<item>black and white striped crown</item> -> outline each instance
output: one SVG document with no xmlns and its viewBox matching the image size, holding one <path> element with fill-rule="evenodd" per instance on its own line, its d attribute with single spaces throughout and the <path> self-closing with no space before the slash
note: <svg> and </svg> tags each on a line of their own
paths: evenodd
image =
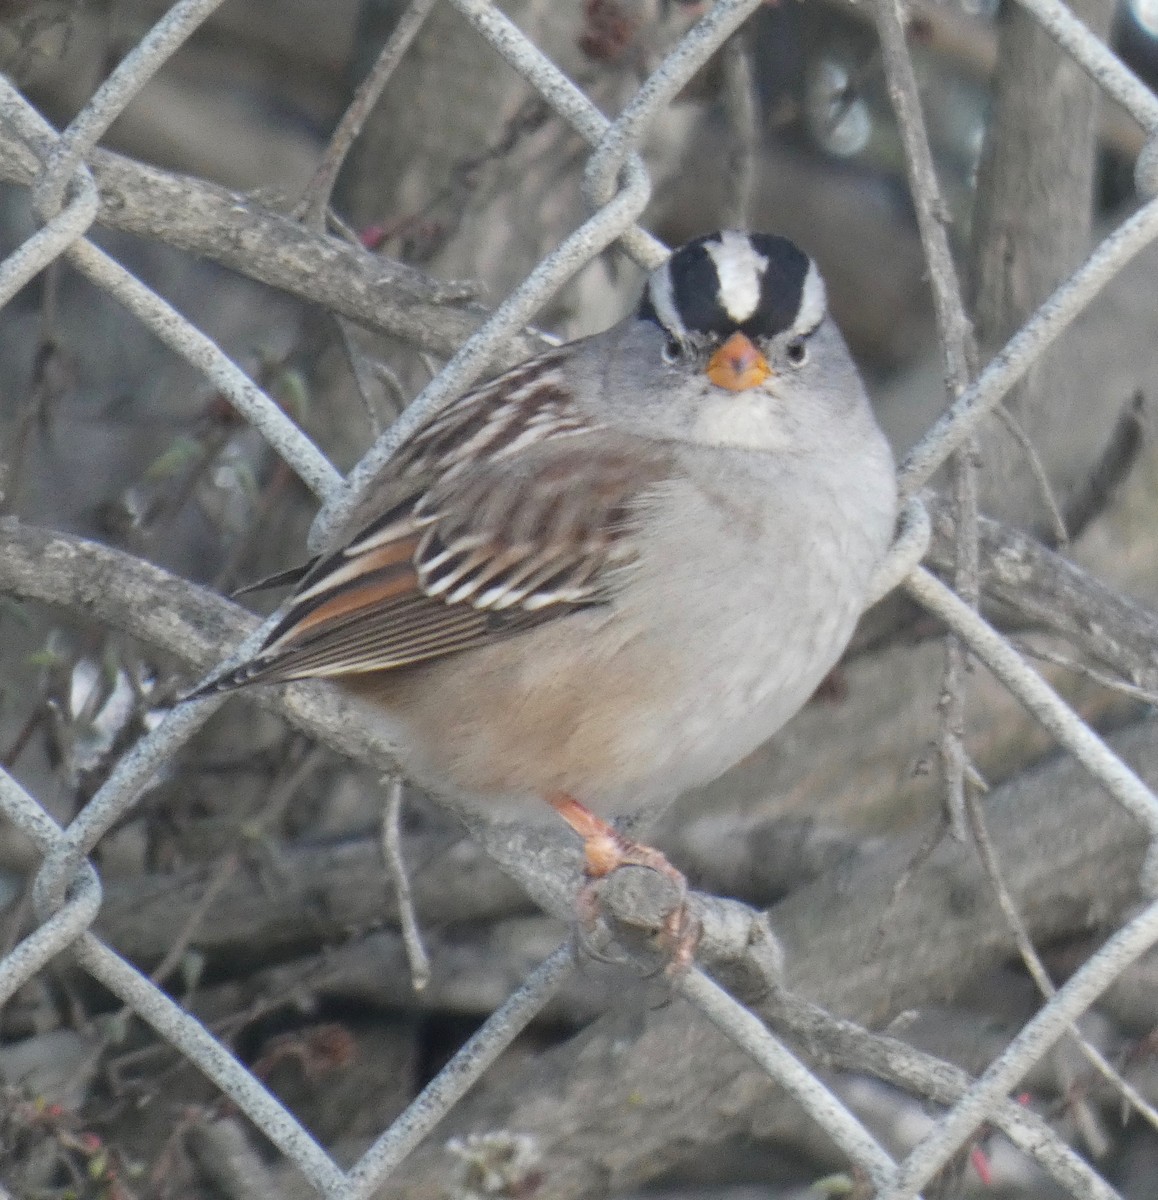
<svg viewBox="0 0 1158 1200">
<path fill-rule="evenodd" d="M 826 315 L 826 297 L 823 281 L 813 261 L 791 241 L 781 236 L 728 230 L 706 235 L 682 245 L 651 275 L 640 304 L 639 316 L 654 321 L 678 340 L 723 339 L 738 331 L 754 338 L 768 338 L 788 330 L 803 334 L 811 332 Z"/>
</svg>

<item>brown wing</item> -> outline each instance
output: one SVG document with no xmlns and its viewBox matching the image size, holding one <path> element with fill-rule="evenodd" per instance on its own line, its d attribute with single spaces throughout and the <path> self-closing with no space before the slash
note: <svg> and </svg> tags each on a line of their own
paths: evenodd
<svg viewBox="0 0 1158 1200">
<path fill-rule="evenodd" d="M 638 499 L 666 477 L 669 455 L 655 443 L 608 434 L 578 420 L 549 380 L 551 357 L 536 375 L 524 367 L 458 402 L 399 450 L 386 490 L 392 504 L 339 550 L 315 563 L 303 579 L 290 608 L 254 659 L 201 690 L 223 690 L 253 682 L 345 675 L 400 667 L 474 647 L 609 598 L 617 572 L 634 562 L 633 530 Z M 505 379 L 507 385 L 498 414 L 485 401 Z"/>
</svg>

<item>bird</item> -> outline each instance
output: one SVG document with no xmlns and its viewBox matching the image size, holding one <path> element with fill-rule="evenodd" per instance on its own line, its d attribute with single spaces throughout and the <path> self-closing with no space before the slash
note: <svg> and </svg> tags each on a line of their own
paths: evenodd
<svg viewBox="0 0 1158 1200">
<path fill-rule="evenodd" d="M 656 808 L 717 777 L 767 740 L 802 706 L 840 658 L 865 604 L 870 579 L 893 538 L 897 502 L 895 464 L 848 349 L 827 307 L 824 282 L 814 261 L 791 241 L 776 234 L 723 230 L 690 240 L 650 274 L 634 312 L 601 333 L 548 349 L 476 387 L 427 416 L 398 447 L 375 486 L 321 555 L 277 581 L 297 585 L 287 609 L 254 655 L 198 687 L 189 698 L 309 678 L 333 679 L 371 701 L 390 724 L 406 776 L 427 790 L 493 813 L 556 811 L 582 839 L 586 874 L 596 881 L 622 865 L 642 865 L 684 881 L 660 851 L 630 838 L 615 821 Z M 669 933 L 685 946 L 691 937 L 684 916 L 675 915 Z"/>
</svg>

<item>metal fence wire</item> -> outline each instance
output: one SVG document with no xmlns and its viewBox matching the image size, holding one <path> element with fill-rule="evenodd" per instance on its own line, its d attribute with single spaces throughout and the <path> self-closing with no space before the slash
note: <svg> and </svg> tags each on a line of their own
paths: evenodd
<svg viewBox="0 0 1158 1200">
<path fill-rule="evenodd" d="M 869 1040 L 888 1050 L 877 1074 L 939 1100 L 945 1110 L 902 1160 L 897 1161 L 827 1085 L 758 1016 L 697 967 L 673 984 L 681 994 L 789 1093 L 819 1124 L 881 1200 L 915 1198 L 984 1126 L 995 1125 L 1073 1196 L 1107 1198 L 1118 1194 L 1045 1123 L 1008 1099 L 1013 1088 L 1104 991 L 1158 938 L 1158 797 L 969 604 L 921 565 L 930 534 L 921 489 L 1111 279 L 1158 235 L 1158 99 L 1057 0 L 1017 0 L 1059 46 L 1145 129 L 1147 141 L 1135 167 L 1141 207 L 1110 234 L 973 379 L 965 370 L 957 291 L 905 38 L 901 0 L 873 0 L 889 85 L 901 127 L 955 401 L 903 462 L 899 478 L 906 504 L 898 540 L 876 583 L 878 597 L 898 586 L 942 621 L 1118 803 L 1144 825 L 1150 846 L 1140 881 L 1147 901 L 1051 997 L 992 1064 L 974 1080 L 887 1039 Z M 40 227 L 0 263 L 0 305 L 57 260 L 66 261 L 205 375 L 322 501 L 314 544 L 353 507 L 403 437 L 424 415 L 475 381 L 559 288 L 616 241 L 646 269 L 662 261 L 666 248 L 636 223 L 649 197 L 649 179 L 639 149 L 645 133 L 695 73 L 754 12 L 762 0 L 716 0 L 612 121 L 488 0 L 447 0 L 590 146 L 582 186 L 591 215 L 557 246 L 464 344 L 345 480 L 295 422 L 205 336 L 86 236 L 98 215 L 99 192 L 90 163 L 100 139 L 132 99 L 218 6 L 221 0 L 186 0 L 173 6 L 116 68 L 63 133 L 49 127 L 11 82 L 0 80 L 4 175 L 28 181 Z M 38 927 L 0 960 L 0 1005 L 59 956 L 66 956 L 110 990 L 210 1079 L 328 1198 L 354 1200 L 371 1195 L 551 999 L 573 967 L 571 942 L 557 948 L 469 1040 L 354 1166 L 342 1170 L 286 1107 L 204 1026 L 90 930 L 102 906 L 102 881 L 88 858 L 105 834 L 134 807 L 147 784 L 213 713 L 217 700 L 178 707 L 128 751 L 77 818 L 63 828 L 9 774 L 0 774 L 0 811 L 35 844 L 43 858 L 34 888 Z M 744 906 L 705 905 L 705 958 L 733 956 L 775 985 L 775 955 Z M 273 701 L 306 729 L 353 748 L 345 715 L 298 700 Z M 378 65 L 383 82 L 433 7 L 433 0 L 414 0 Z M 534 880 L 536 901 L 565 916 L 571 907 L 565 879 Z"/>
</svg>

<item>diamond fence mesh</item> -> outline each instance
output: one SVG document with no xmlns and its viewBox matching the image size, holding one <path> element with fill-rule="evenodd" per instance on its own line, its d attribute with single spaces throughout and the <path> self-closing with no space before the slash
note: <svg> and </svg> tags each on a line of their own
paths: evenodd
<svg viewBox="0 0 1158 1200">
<path fill-rule="evenodd" d="M 1070 1196 L 1111 1197 L 1119 1194 L 1052 1126 L 1009 1096 L 1099 997 L 1158 940 L 1158 800 L 1148 785 L 977 611 L 978 571 L 999 571 L 988 545 L 972 580 L 956 575 L 959 595 L 922 564 L 930 545 L 928 481 L 959 451 L 957 509 L 934 514 L 953 523 L 958 546 L 985 539 L 968 488 L 970 444 L 983 422 L 1111 280 L 1158 235 L 1158 99 L 1059 2 L 1020 0 L 1022 7 L 1146 133 L 1135 175 L 1142 206 L 1119 225 L 980 370 L 971 369 L 975 355 L 948 244 L 900 3 L 878 0 L 874 14 L 928 262 L 952 402 L 901 464 L 906 507 L 894 551 L 877 578 L 878 598 L 899 587 L 952 632 L 1104 790 L 1107 810 L 1118 804 L 1141 825 L 1148 847 L 1140 874 L 1140 904 L 1058 989 L 1049 988 L 1040 1010 L 976 1079 L 891 1037 L 869 1033 L 784 991 L 777 948 L 764 915 L 735 902 L 699 896 L 705 930 L 701 963 L 672 986 L 816 1121 L 854 1173 L 862 1194 L 901 1200 L 938 1185 L 945 1167 L 994 1125 Z M 87 236 L 102 217 L 102 196 L 120 196 L 121 223 L 147 233 L 148 209 L 163 223 L 165 176 L 142 169 L 128 184 L 96 146 L 118 116 L 219 4 L 177 3 L 132 49 L 61 133 L 49 126 L 12 82 L 0 80 L 0 172 L 30 189 L 39 227 L 0 262 L 0 305 L 60 260 L 66 262 L 204 375 L 322 503 L 312 539 L 317 545 L 369 487 L 399 441 L 424 415 L 530 345 L 527 325 L 558 290 L 607 248 L 617 244 L 644 269 L 657 265 L 667 251 L 639 222 L 651 191 L 641 152 L 645 135 L 697 72 L 757 10 L 761 0 L 719 0 L 697 19 L 614 118 L 608 118 L 509 18 L 485 0 L 445 0 L 590 147 L 579 168 L 589 213 L 472 334 L 454 306 L 466 293 L 382 264 L 358 248 L 319 232 L 333 178 L 360 125 L 435 5 L 417 0 L 406 9 L 337 137 L 300 222 L 192 180 L 187 186 L 204 227 L 187 235 L 188 246 L 273 284 L 298 290 L 307 274 L 336 312 L 382 326 L 432 352 L 454 354 L 344 478 L 292 417 L 205 335 Z M 0 774 L 0 810 L 38 849 L 33 928 L 0 958 L 0 1004 L 62 958 L 95 978 L 204 1074 L 327 1197 L 373 1195 L 550 1001 L 576 968 L 569 938 L 543 960 L 352 1166 L 342 1167 L 220 1038 L 92 931 L 105 901 L 91 855 L 220 705 L 210 700 L 178 707 L 121 753 L 109 775 L 71 822 L 61 826 L 11 774 Z M 4 530 L 0 586 L 14 595 L 41 598 L 133 629 L 142 639 L 204 668 L 240 639 L 240 655 L 261 636 L 237 609 L 137 559 L 8 520 Z M 862 1071 L 936 1103 L 942 1112 L 903 1155 L 888 1151 L 800 1047 L 812 1047 L 823 1066 Z M 263 702 L 328 744 L 386 771 L 391 759 L 350 705 L 299 687 Z M 478 837 L 549 913 L 569 918 L 576 875 L 573 862 L 510 833 L 478 828 Z M 1152 631 L 1141 616 L 1099 593 L 1098 619 L 1080 622 L 1085 639 L 1125 621 L 1144 648 Z M 275 240 L 285 253 L 275 262 L 247 257 L 243 235 L 251 228 Z M 591 1185 L 546 1180 L 544 1192 L 584 1193 Z M 1121 1080 L 1128 1103 L 1154 1117 L 1145 1100 Z M 1074 575 L 1070 595 L 1089 602 L 1088 581 Z"/>
</svg>

